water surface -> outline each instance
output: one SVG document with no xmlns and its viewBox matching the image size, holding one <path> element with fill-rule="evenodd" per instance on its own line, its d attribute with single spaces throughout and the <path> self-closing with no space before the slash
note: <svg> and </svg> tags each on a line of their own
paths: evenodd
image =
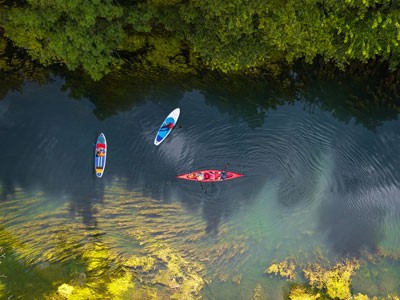
<svg viewBox="0 0 400 300">
<path fill-rule="evenodd" d="M 0 175 L 0 217 L 3 242 L 16 257 L 0 266 L 0 272 L 9 276 L 0 280 L 4 283 L 8 294 L 29 299 L 31 294 L 40 297 L 50 293 L 77 274 L 88 276 L 89 271 L 70 263 L 80 247 L 84 248 L 95 236 L 96 242 L 105 244 L 118 256 L 128 256 L 138 252 L 145 243 L 135 235 L 135 231 L 173 249 L 189 262 L 202 264 L 200 273 L 207 282 L 200 292 L 206 299 L 250 299 L 257 284 L 272 299 L 283 299 L 288 281 L 263 273 L 271 264 L 290 259 L 300 267 L 298 281 L 302 283 L 301 268 L 311 263 L 324 261 L 333 262 L 345 257 L 365 258 L 360 274 L 353 282 L 354 291 L 376 296 L 400 293 L 400 286 L 378 277 L 400 278 L 398 258 L 400 253 L 399 227 L 400 223 L 400 121 L 393 111 L 387 121 L 373 123 L 364 120 L 375 120 L 375 111 L 359 117 L 344 117 L 339 106 L 348 100 L 351 83 L 346 88 L 327 82 L 287 94 L 274 84 L 256 82 L 237 87 L 181 84 L 139 86 L 135 81 L 119 89 L 100 85 L 77 98 L 70 82 L 55 76 L 53 82 L 42 85 L 26 82 L 20 91 L 10 91 L 0 102 L 0 136 L 2 147 Z M 193 182 L 176 180 L 175 175 L 199 169 L 227 167 L 233 171 L 244 173 L 245 177 L 230 181 L 203 185 Z M 105 134 L 109 146 L 106 170 L 102 179 L 95 178 L 93 165 L 94 143 L 100 131 Z M 154 146 L 153 141 L 157 130 L 166 115 L 176 107 L 182 109 L 178 126 L 160 146 Z M 14 266 L 24 260 L 23 269 L 38 266 L 58 269 L 60 274 L 43 276 L 32 293 L 32 279 Z M 82 235 L 71 243 L 72 253 L 64 252 L 65 244 L 57 246 L 60 236 L 68 240 L 75 230 L 82 230 Z M 368 254 L 380 253 L 385 259 L 374 265 L 367 258 Z M 12 277 L 26 283 L 20 288 L 7 280 Z M 367 276 L 375 267 L 381 275 Z M 330 104 L 333 98 L 337 99 L 338 107 Z"/>
</svg>

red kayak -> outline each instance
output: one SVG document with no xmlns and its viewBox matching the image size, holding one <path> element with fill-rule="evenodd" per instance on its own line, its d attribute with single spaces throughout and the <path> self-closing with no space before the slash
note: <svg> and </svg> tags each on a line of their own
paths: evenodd
<svg viewBox="0 0 400 300">
<path fill-rule="evenodd" d="M 241 177 L 245 175 L 233 172 L 221 170 L 199 170 L 201 171 L 196 171 L 176 176 L 178 178 L 188 180 L 203 182 L 214 182 L 228 180 Z"/>
</svg>

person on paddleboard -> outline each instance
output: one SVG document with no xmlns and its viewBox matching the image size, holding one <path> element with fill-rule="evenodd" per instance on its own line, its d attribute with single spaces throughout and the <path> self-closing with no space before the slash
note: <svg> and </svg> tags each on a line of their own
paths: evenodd
<svg viewBox="0 0 400 300">
<path fill-rule="evenodd" d="M 164 128 L 167 129 L 172 129 L 174 127 L 174 123 L 172 122 L 170 122 L 162 126 L 163 130 Z"/>
<path fill-rule="evenodd" d="M 98 148 L 96 152 L 96 154 L 98 157 L 105 156 L 104 149 L 100 148 Z"/>
</svg>

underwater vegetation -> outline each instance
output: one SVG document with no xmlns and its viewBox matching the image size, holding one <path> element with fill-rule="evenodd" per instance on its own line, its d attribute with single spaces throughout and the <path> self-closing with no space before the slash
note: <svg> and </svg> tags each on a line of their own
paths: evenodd
<svg viewBox="0 0 400 300">
<path fill-rule="evenodd" d="M 252 300 L 259 300 L 266 299 L 265 292 L 260 284 L 257 284 L 253 291 L 253 293 Z"/>
<path fill-rule="evenodd" d="M 305 276 L 308 280 L 309 284 L 313 287 L 320 290 L 326 290 L 326 294 L 333 299 L 337 298 L 340 299 L 347 299 L 351 296 L 350 287 L 351 278 L 357 268 L 359 268 L 359 263 L 356 261 L 345 260 L 343 263 L 336 264 L 332 269 L 325 269 L 318 265 L 313 265 L 308 268 L 303 270 Z"/>
<path fill-rule="evenodd" d="M 264 273 L 279 275 L 281 277 L 287 278 L 289 280 L 294 280 L 296 277 L 295 269 L 295 265 L 293 261 L 289 261 L 289 259 L 287 259 L 279 263 L 275 263 L 265 270 Z"/>
<path fill-rule="evenodd" d="M 135 192 L 128 192 L 117 187 L 110 187 L 103 202 L 94 207 L 95 226 L 86 226 L 79 212 L 71 211 L 68 200 L 61 205 L 48 202 L 42 192 L 26 195 L 20 188 L 2 204 L 2 212 L 0 220 L 3 225 L 0 229 L 0 244 L 4 247 L 6 256 L 10 258 L 7 267 L 0 265 L 0 275 L 5 269 L 8 278 L 20 277 L 20 274 L 13 271 L 12 265 L 20 265 L 19 271 L 27 268 L 31 275 L 20 279 L 27 282 L 20 287 L 0 278 L 2 283 L 0 291 L 16 297 L 29 294 L 37 298 L 58 299 L 198 299 L 207 281 L 204 263 L 221 264 L 246 251 L 245 243 L 235 238 L 229 243 L 217 241 L 210 244 L 205 233 L 206 222 L 187 214 L 179 204 L 161 202 L 157 200 L 146 198 Z M 62 269 L 55 277 L 50 275 L 55 266 Z M 222 228 L 222 234 L 229 234 L 228 228 Z M 41 279 L 47 282 L 45 286 L 40 284 Z"/>
<path fill-rule="evenodd" d="M 390 294 L 383 296 L 370 296 L 366 294 L 352 292 L 352 282 L 357 270 L 361 267 L 360 260 L 354 259 L 346 259 L 331 266 L 326 266 L 322 263 L 314 263 L 307 266 L 296 266 L 289 258 L 279 263 L 275 263 L 266 269 L 265 273 L 275 275 L 292 281 L 292 283 L 287 297 L 291 300 L 339 299 L 344 300 L 350 299 L 357 300 L 381 300 L 385 299 L 390 300 L 399 300 L 398 296 Z M 303 277 L 307 282 L 301 284 L 294 281 L 298 272 L 301 269 Z M 364 264 L 368 263 L 365 259 Z"/>
</svg>

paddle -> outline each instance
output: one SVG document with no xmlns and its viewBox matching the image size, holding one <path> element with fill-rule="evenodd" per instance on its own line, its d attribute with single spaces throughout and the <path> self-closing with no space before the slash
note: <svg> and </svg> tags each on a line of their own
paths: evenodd
<svg viewBox="0 0 400 300">
<path fill-rule="evenodd" d="M 204 189 L 202 182 L 200 182 L 201 189 L 204 191 L 206 192 L 204 193 L 208 192 Z"/>
</svg>

